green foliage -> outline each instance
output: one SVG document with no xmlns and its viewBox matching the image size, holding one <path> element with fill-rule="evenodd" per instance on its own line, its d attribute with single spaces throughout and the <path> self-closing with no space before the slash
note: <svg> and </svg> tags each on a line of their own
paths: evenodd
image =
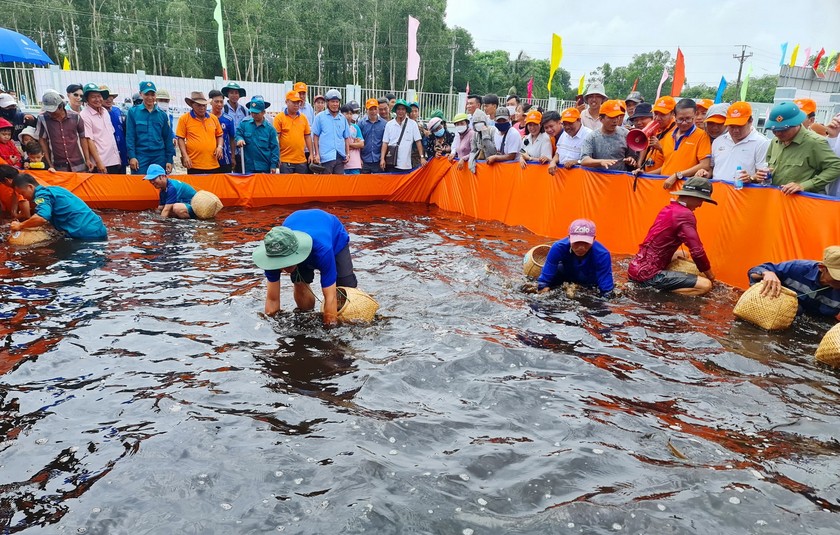
<svg viewBox="0 0 840 535">
<path fill-rule="evenodd" d="M 612 68 L 610 64 L 606 63 L 592 72 L 588 78 L 587 83 L 598 80 L 603 83 L 608 97 L 623 99 L 631 90 L 636 79 L 638 79 L 637 89 L 648 102 L 652 102 L 655 98 L 658 85 L 664 68 L 667 67 L 669 73 L 673 74 L 674 64 L 669 51 L 657 51 L 635 55 L 630 64 L 624 67 Z M 662 90 L 663 95 L 670 94 L 671 84 L 670 80 L 664 83 Z"/>
</svg>

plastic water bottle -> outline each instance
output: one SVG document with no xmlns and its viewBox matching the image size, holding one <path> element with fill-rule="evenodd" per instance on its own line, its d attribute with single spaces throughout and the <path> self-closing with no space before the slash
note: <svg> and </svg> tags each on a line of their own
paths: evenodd
<svg viewBox="0 0 840 535">
<path fill-rule="evenodd" d="M 743 189 L 744 185 L 743 181 L 741 177 L 742 171 L 742 166 L 737 166 L 734 179 L 734 187 L 737 191 Z"/>
</svg>

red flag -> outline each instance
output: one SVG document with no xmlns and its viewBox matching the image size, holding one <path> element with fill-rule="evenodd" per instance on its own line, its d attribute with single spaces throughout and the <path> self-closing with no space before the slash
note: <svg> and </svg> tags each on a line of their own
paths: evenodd
<svg viewBox="0 0 840 535">
<path fill-rule="evenodd" d="M 632 92 L 636 91 L 638 82 L 638 78 L 636 78 L 632 87 L 631 92 Z"/>
<path fill-rule="evenodd" d="M 683 53 L 678 47 L 672 84 L 671 97 L 678 97 L 682 90 L 685 79 L 685 66 Z"/>
<path fill-rule="evenodd" d="M 533 93 L 533 89 L 534 79 L 535 78 L 531 77 L 527 85 L 527 102 L 531 104 Z"/>
<path fill-rule="evenodd" d="M 819 68 L 819 65 L 822 58 L 825 53 L 825 49 L 821 48 L 815 59 L 813 66 L 813 69 L 816 70 Z"/>
</svg>

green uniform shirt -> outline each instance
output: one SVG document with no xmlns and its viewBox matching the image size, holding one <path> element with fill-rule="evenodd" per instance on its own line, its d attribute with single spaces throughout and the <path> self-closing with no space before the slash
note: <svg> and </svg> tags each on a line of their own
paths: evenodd
<svg viewBox="0 0 840 535">
<path fill-rule="evenodd" d="M 808 192 L 824 193 L 825 187 L 840 176 L 840 159 L 831 149 L 825 139 L 802 127 L 787 147 L 777 139 L 772 140 L 768 150 L 768 164 L 773 170 L 773 184 L 779 186 L 792 182 L 798 183 Z"/>
</svg>

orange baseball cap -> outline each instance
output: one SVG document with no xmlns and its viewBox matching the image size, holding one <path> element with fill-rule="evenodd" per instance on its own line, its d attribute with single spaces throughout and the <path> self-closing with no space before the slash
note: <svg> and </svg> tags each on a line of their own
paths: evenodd
<svg viewBox="0 0 840 535">
<path fill-rule="evenodd" d="M 626 113 L 626 101 L 624 100 L 619 100 L 621 99 L 617 100 L 616 101 L 624 112 Z"/>
<path fill-rule="evenodd" d="M 294 85 L 293 90 L 298 93 L 302 92 L 306 92 L 308 89 L 307 85 L 303 82 L 296 82 Z"/>
<path fill-rule="evenodd" d="M 807 115 L 815 113 L 817 107 L 816 103 L 813 99 L 807 98 L 802 98 L 800 99 L 795 99 L 794 102 L 800 109 L 802 111 Z"/>
<path fill-rule="evenodd" d="M 709 110 L 714 103 L 711 99 L 710 99 L 704 98 L 706 99 L 700 99 L 696 100 L 696 107 L 699 108 L 706 110 Z"/>
<path fill-rule="evenodd" d="M 286 93 L 285 99 L 291 101 L 302 102 L 302 99 L 297 91 L 293 90 Z"/>
<path fill-rule="evenodd" d="M 366 100 L 365 105 L 366 109 L 370 109 L 372 107 L 378 107 L 379 103 L 377 99 L 375 98 L 370 98 Z"/>
<path fill-rule="evenodd" d="M 532 110 L 527 113 L 525 121 L 525 125 L 530 123 L 535 124 L 541 124 L 542 118 L 542 113 L 537 110 Z"/>
<path fill-rule="evenodd" d="M 657 99 L 653 107 L 653 111 L 664 114 L 671 113 L 674 109 L 676 105 L 676 102 L 674 98 L 670 96 L 664 96 L 658 99 Z"/>
<path fill-rule="evenodd" d="M 724 125 L 730 125 L 743 126 L 747 123 L 752 115 L 752 109 L 749 103 L 743 101 L 739 101 L 732 104 L 727 111 L 726 119 Z"/>
<path fill-rule="evenodd" d="M 602 104 L 599 111 L 599 115 L 605 115 L 612 118 L 617 117 L 625 113 L 622 109 L 618 101 L 614 100 L 608 100 Z"/>
<path fill-rule="evenodd" d="M 580 120 L 580 113 L 578 109 L 574 107 L 563 110 L 561 117 L 561 121 L 567 123 L 572 123 Z"/>
</svg>

